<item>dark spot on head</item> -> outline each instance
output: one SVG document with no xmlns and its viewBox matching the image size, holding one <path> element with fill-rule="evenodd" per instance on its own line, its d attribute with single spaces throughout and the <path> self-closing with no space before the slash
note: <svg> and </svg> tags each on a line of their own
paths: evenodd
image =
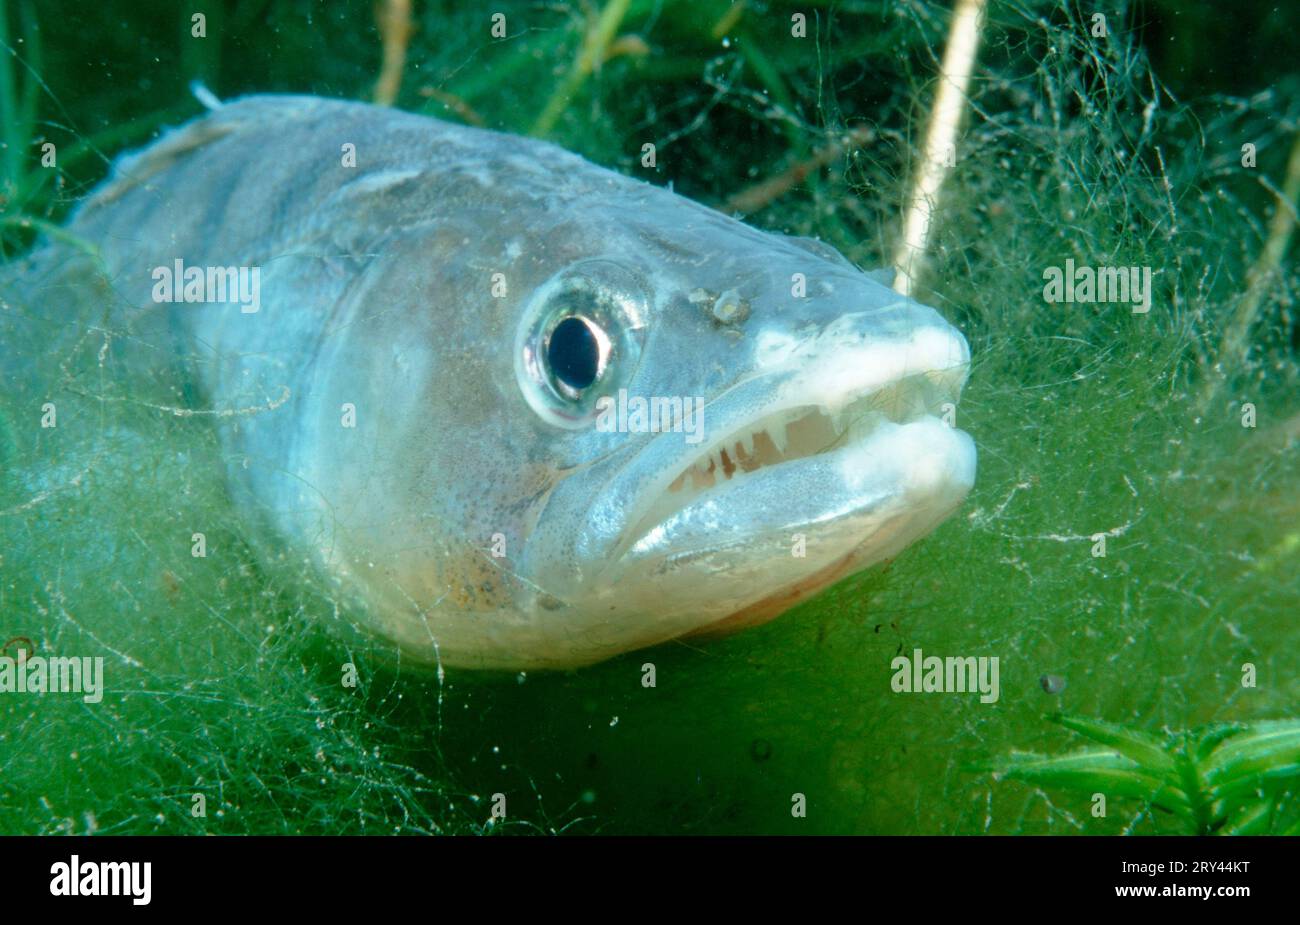
<svg viewBox="0 0 1300 925">
<path fill-rule="evenodd" d="M 751 757 L 756 762 L 762 762 L 768 760 L 772 754 L 772 746 L 767 740 L 761 739 L 755 739 L 751 744 Z"/>
</svg>

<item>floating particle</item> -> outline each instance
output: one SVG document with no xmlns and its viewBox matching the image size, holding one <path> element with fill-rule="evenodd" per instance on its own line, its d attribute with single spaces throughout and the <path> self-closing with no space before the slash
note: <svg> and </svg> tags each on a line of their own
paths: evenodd
<svg viewBox="0 0 1300 925">
<path fill-rule="evenodd" d="M 1053 695 L 1060 694 L 1066 687 L 1066 681 L 1062 676 L 1051 674 L 1043 674 L 1039 680 L 1040 685 L 1045 692 Z"/>
</svg>

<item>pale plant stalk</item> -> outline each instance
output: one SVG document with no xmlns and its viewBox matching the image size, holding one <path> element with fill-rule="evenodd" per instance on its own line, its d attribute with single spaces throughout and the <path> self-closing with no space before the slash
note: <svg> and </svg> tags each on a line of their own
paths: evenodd
<svg viewBox="0 0 1300 925">
<path fill-rule="evenodd" d="M 956 134 L 964 111 L 968 88 L 978 49 L 986 0 L 957 0 L 923 151 L 921 166 L 915 181 L 904 223 L 904 230 L 894 261 L 895 274 L 894 289 L 904 295 L 911 295 L 929 243 L 934 216 L 938 205 L 940 190 L 955 161 Z"/>
<path fill-rule="evenodd" d="M 1269 225 L 1269 232 L 1264 248 L 1247 273 L 1246 289 L 1225 330 L 1216 367 L 1206 379 L 1201 398 L 1202 409 L 1207 408 L 1227 378 L 1245 366 L 1250 348 L 1250 332 L 1264 303 L 1269 284 L 1277 279 L 1283 259 L 1289 248 L 1297 222 L 1297 206 L 1300 202 L 1300 133 L 1296 134 L 1291 148 L 1281 191 L 1274 190 L 1278 206 Z"/>
<path fill-rule="evenodd" d="M 610 0 L 602 10 L 598 18 L 589 27 L 580 53 L 568 76 L 552 96 L 531 130 L 533 136 L 544 136 L 551 130 L 574 96 L 590 76 L 604 61 L 630 6 L 630 0 Z"/>
<path fill-rule="evenodd" d="M 380 74 L 374 93 L 374 100 L 378 105 L 391 106 L 396 100 L 401 84 L 409 41 L 413 30 L 411 0 L 382 0 L 376 9 L 376 18 L 382 40 L 383 54 Z"/>
</svg>

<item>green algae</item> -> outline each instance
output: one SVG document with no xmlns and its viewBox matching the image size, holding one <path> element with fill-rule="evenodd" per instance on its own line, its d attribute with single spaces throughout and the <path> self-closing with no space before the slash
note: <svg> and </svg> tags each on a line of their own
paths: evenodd
<svg viewBox="0 0 1300 925">
<path fill-rule="evenodd" d="M 85 259 L 85 312 L 65 318 L 0 286 L 5 391 L 0 403 L 0 637 L 27 636 L 45 653 L 105 653 L 108 694 L 95 710 L 77 698 L 0 698 L 0 832 L 712 832 L 1182 832 L 1180 820 L 1120 794 L 1098 819 L 1085 792 L 970 772 L 1016 751 L 1062 755 L 1061 735 L 1043 717 L 1060 711 L 1149 733 L 1293 717 L 1300 698 L 1300 570 L 1294 267 L 1284 260 L 1251 331 L 1252 351 L 1233 368 L 1220 368 L 1219 341 L 1264 243 L 1297 120 L 1285 71 L 1186 104 L 1152 78 L 1129 16 L 1115 14 L 1109 43 L 1095 43 L 1070 6 L 1044 3 L 1002 6 L 988 22 L 975 95 L 921 293 L 967 332 L 975 361 L 958 419 L 980 447 L 980 478 L 964 509 L 886 568 L 851 578 L 771 624 L 722 641 L 666 645 L 577 672 L 506 677 L 410 670 L 346 631 L 331 596 L 291 559 L 257 552 L 230 508 L 211 422 L 193 406 L 173 363 L 115 335 L 103 317 L 112 290 Z M 939 4 L 810 4 L 809 40 L 789 39 L 791 4 L 754 5 L 723 38 L 712 34 L 730 3 L 629 3 L 621 28 L 646 46 L 603 62 L 554 117 L 549 137 L 600 162 L 717 204 L 857 129 L 871 135 L 749 218 L 764 228 L 819 235 L 865 266 L 889 260 L 947 19 Z M 218 44 L 176 57 L 187 23 L 111 6 L 59 14 L 10 3 L 11 35 L 42 47 L 39 94 L 28 71 L 7 60 L 15 99 L 35 99 L 32 119 L 4 118 L 6 139 L 31 134 L 26 160 L 6 159 L 5 246 L 16 270 L 34 236 L 23 219 L 58 220 L 136 134 L 196 112 L 185 85 L 200 76 L 220 95 L 281 89 L 365 98 L 380 60 L 368 2 L 306 17 L 295 4 L 229 3 L 209 34 Z M 398 106 L 456 119 L 452 97 L 490 127 L 525 133 L 574 67 L 591 20 L 579 5 L 559 11 L 505 3 L 509 36 L 493 40 L 475 10 L 421 9 Z M 1043 302 L 1043 269 L 1066 261 L 1153 267 L 1157 289 L 1153 309 Z M 965 695 L 892 692 L 891 659 L 919 648 L 928 654 L 999 657 L 1002 691 L 996 704 Z M 37 139 L 71 152 L 54 175 L 40 167 Z M 1241 167 L 1244 142 L 1258 145 L 1258 167 Z M 657 144 L 656 168 L 640 166 L 643 143 Z M 506 796 L 506 820 L 492 821 L 493 794 Z M 57 427 L 39 427 L 45 403 L 57 408 Z M 1057 694 L 1039 684 L 1049 672 L 1066 682 Z M 807 817 L 791 815 L 794 794 L 807 797 Z M 194 532 L 206 535 L 206 556 L 192 556 Z M 1295 802 L 1285 781 L 1271 798 Z"/>
</svg>

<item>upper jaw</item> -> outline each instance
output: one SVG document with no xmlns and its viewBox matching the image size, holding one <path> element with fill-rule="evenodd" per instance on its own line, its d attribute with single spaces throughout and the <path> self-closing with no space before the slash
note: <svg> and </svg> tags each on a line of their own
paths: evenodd
<svg viewBox="0 0 1300 925">
<path fill-rule="evenodd" d="M 966 435 L 934 419 L 956 402 L 969 370 L 969 350 L 961 334 L 938 319 L 890 338 L 870 338 L 862 316 L 847 315 L 828 326 L 815 337 L 790 344 L 758 345 L 756 373 L 705 404 L 704 439 L 694 446 L 672 431 L 654 435 L 602 490 L 589 521 L 618 531 L 607 539 L 605 564 L 616 573 L 640 560 L 684 556 L 744 540 L 756 555 L 766 536 L 788 553 L 791 530 L 808 529 L 852 547 L 879 526 L 880 516 L 906 514 L 913 525 L 945 516 L 964 496 L 974 478 L 974 449 Z"/>
</svg>

